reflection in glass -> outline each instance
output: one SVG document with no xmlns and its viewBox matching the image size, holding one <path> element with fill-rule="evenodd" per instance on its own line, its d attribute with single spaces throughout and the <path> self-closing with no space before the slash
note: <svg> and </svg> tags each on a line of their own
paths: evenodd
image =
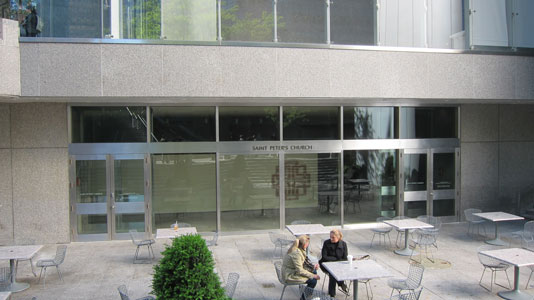
<svg viewBox="0 0 534 300">
<path fill-rule="evenodd" d="M 425 201 L 410 201 L 404 203 L 404 215 L 410 218 L 415 218 L 418 216 L 423 215 L 427 215 L 427 202 Z"/>
<path fill-rule="evenodd" d="M 330 7 L 330 14 L 332 43 L 336 44 L 355 45 L 375 45 L 375 32 L 374 34 L 375 24 L 374 18 L 375 14 L 375 8 L 374 1 L 364 0 L 335 0 Z"/>
<path fill-rule="evenodd" d="M 455 153 L 433 153 L 433 190 L 454 189 L 455 187 Z"/>
<path fill-rule="evenodd" d="M 279 111 L 278 107 L 219 107 L 219 125 L 220 123 L 219 138 L 222 141 L 266 141 L 279 140 Z"/>
<path fill-rule="evenodd" d="M 289 1 L 278 1 L 277 8 L 277 13 L 281 18 L 283 26 L 278 28 L 278 38 L 280 42 L 313 43 L 325 43 L 326 39 L 326 30 L 325 21 L 326 9 L 324 0 L 293 0 Z"/>
<path fill-rule="evenodd" d="M 426 138 L 457 138 L 457 108 L 453 107 L 403 107 L 401 110 L 401 138 L 405 139 Z"/>
<path fill-rule="evenodd" d="M 198 231 L 216 231 L 216 187 L 215 154 L 152 154 L 152 189 L 153 229 L 155 234 L 157 228 L 167 228 L 176 221 L 180 222 L 189 223 L 196 227 Z"/>
<path fill-rule="evenodd" d="M 427 178 L 427 154 L 404 154 L 404 191 L 424 191 L 428 189 L 426 184 Z"/>
<path fill-rule="evenodd" d="M 339 167 L 340 159 L 338 153 L 316 153 L 312 154 L 285 154 L 285 201 L 286 225 L 296 220 L 307 220 L 313 223 L 319 223 L 325 225 L 340 225 L 340 212 Z"/>
<path fill-rule="evenodd" d="M 109 143 L 132 142 L 147 142 L 146 116 L 145 107 L 72 107 L 72 143 Z"/>
<path fill-rule="evenodd" d="M 283 107 L 283 140 L 330 140 L 339 139 L 340 136 L 339 107 Z"/>
<path fill-rule="evenodd" d="M 152 141 L 159 142 L 180 142 L 184 141 L 188 142 L 201 141 L 215 141 L 215 107 L 151 107 L 152 117 Z"/>
<path fill-rule="evenodd" d="M 216 0 L 167 0 L 162 2 L 161 7 L 162 36 L 166 39 L 180 41 L 215 41 L 217 38 L 217 7 Z"/>
<path fill-rule="evenodd" d="M 380 216 L 385 216 L 392 217 L 396 215 L 396 178 L 395 176 L 397 168 L 395 150 L 361 150 L 359 151 L 344 151 L 344 204 L 345 202 L 344 217 L 345 223 L 371 222 Z"/>
<path fill-rule="evenodd" d="M 102 6 L 102 2 L 109 2 L 107 1 L 68 0 L 40 0 L 36 7 L 38 16 L 43 18 L 44 26 L 40 36 L 45 37 L 78 38 L 102 38 L 102 18 L 101 14 Z"/>
<path fill-rule="evenodd" d="M 272 42 L 274 26 L 273 7 L 272 0 L 223 0 L 222 3 L 221 27 L 223 40 L 238 41 L 249 41 Z M 277 25 L 280 30 L 283 26 L 282 17 L 278 17 L 278 23 Z"/>
<path fill-rule="evenodd" d="M 130 39 L 159 39 L 161 35 L 161 0 L 122 0 L 122 31 L 121 38 Z"/>
<path fill-rule="evenodd" d="M 78 234 L 90 234 L 107 233 L 107 216 L 106 175 L 106 160 L 76 160 L 76 198 L 77 230 Z"/>
<path fill-rule="evenodd" d="M 433 200 L 433 215 L 436 216 L 454 216 L 455 214 L 455 199 L 441 199 L 437 200 Z"/>
<path fill-rule="evenodd" d="M 126 233 L 135 228 L 138 232 L 145 232 L 144 195 L 144 159 L 138 159 L 134 160 L 114 160 L 114 167 L 115 203 L 115 233 Z"/>
<path fill-rule="evenodd" d="M 394 138 L 394 111 L 393 107 L 344 107 L 343 111 L 344 133 L 344 139 L 390 139 Z"/>
<path fill-rule="evenodd" d="M 268 154 L 263 155 L 222 155 L 219 162 L 220 166 L 221 222 L 222 231 L 256 230 L 261 229 L 270 229 L 279 228 L 280 224 L 280 204 L 279 195 L 277 194 L 279 183 L 276 176 L 279 164 L 279 160 L 278 155 Z"/>
</svg>

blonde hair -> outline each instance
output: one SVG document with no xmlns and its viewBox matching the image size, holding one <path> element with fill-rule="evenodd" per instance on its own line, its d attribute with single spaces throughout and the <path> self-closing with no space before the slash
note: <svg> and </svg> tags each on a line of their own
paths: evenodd
<svg viewBox="0 0 534 300">
<path fill-rule="evenodd" d="M 295 239 L 295 240 L 291 247 L 288 249 L 287 254 L 288 254 L 294 251 L 298 248 L 305 250 L 303 249 L 304 245 L 310 240 L 308 235 L 302 235 Z"/>
<path fill-rule="evenodd" d="M 335 228 L 333 229 L 329 232 L 333 234 L 337 237 L 338 237 L 339 240 L 342 240 L 343 239 L 343 235 L 341 231 L 339 229 Z"/>
</svg>

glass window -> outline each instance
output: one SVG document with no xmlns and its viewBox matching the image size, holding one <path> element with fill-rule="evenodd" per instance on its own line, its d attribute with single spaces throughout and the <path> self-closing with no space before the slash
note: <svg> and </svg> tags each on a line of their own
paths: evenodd
<svg viewBox="0 0 534 300">
<path fill-rule="evenodd" d="M 107 233 L 107 197 L 106 174 L 106 160 L 76 160 L 76 196 L 77 234 L 100 234 Z"/>
<path fill-rule="evenodd" d="M 144 159 L 123 159 L 114 161 L 115 211 L 115 224 L 117 233 L 128 233 L 130 229 L 135 229 L 139 232 L 145 232 L 144 174 Z"/>
<path fill-rule="evenodd" d="M 401 110 L 401 138 L 407 139 L 426 138 L 457 138 L 457 108 L 453 107 L 403 107 Z"/>
<path fill-rule="evenodd" d="M 326 30 L 325 21 L 326 9 L 324 0 L 292 0 L 290 1 L 278 1 L 277 8 L 277 15 L 279 16 L 278 27 L 278 38 L 280 42 L 313 43 L 326 43 Z"/>
<path fill-rule="evenodd" d="M 109 143 L 132 142 L 147 142 L 146 113 L 145 107 L 72 107 L 72 143 Z"/>
<path fill-rule="evenodd" d="M 268 141 L 279 140 L 279 107 L 219 107 L 219 125 L 220 123 L 219 138 L 220 141 Z"/>
<path fill-rule="evenodd" d="M 279 182 L 276 177 L 279 167 L 279 160 L 278 155 L 270 154 L 263 155 L 222 155 L 220 158 L 220 183 L 221 205 L 221 226 L 223 231 L 255 230 L 280 228 L 280 215 Z"/>
<path fill-rule="evenodd" d="M 344 131 L 344 139 L 393 139 L 395 131 L 394 128 L 394 111 L 393 107 L 344 107 L 343 113 Z"/>
<path fill-rule="evenodd" d="M 161 33 L 161 0 L 122 0 L 122 31 L 121 38 L 130 39 L 160 39 Z"/>
<path fill-rule="evenodd" d="M 178 142 L 211 141 L 215 141 L 215 107 L 151 107 L 152 117 L 152 141 L 159 142 Z"/>
<path fill-rule="evenodd" d="M 344 151 L 344 217 L 345 223 L 374 222 L 377 217 L 384 216 L 392 217 L 396 215 L 396 173 L 397 167 L 395 150 L 362 150 L 358 151 Z"/>
<path fill-rule="evenodd" d="M 427 154 L 405 154 L 404 157 L 404 181 L 405 179 L 404 188 L 405 191 L 423 191 L 427 190 Z"/>
<path fill-rule="evenodd" d="M 339 107 L 283 107 L 283 127 L 284 140 L 330 140 L 339 139 Z"/>
<path fill-rule="evenodd" d="M 329 226 L 340 224 L 340 208 L 339 169 L 340 157 L 338 153 L 316 153 L 312 154 L 285 154 L 285 202 L 286 224 L 291 224 L 292 221 L 299 220 L 307 220 L 313 223 L 318 223 Z"/>
<path fill-rule="evenodd" d="M 375 36 L 374 32 L 375 24 L 375 2 L 367 0 L 336 0 L 330 5 L 331 15 L 331 35 L 332 43 L 337 44 L 360 45 L 375 45 Z"/>
<path fill-rule="evenodd" d="M 177 222 L 189 223 L 200 231 L 216 231 L 216 185 L 215 154 L 153 154 L 152 159 L 152 189 L 153 229 L 155 233 L 157 228 L 169 228 L 171 224 Z"/>
<path fill-rule="evenodd" d="M 162 1 L 161 8 L 162 35 L 165 39 L 181 41 L 215 41 L 217 38 L 217 5 L 216 0 L 169 0 Z"/>
<path fill-rule="evenodd" d="M 45 37 L 80 38 L 102 38 L 102 15 L 101 17 L 102 4 L 109 1 L 66 0 L 40 0 L 37 6 L 37 14 L 42 20 L 44 25 L 40 36 Z M 23 37 L 25 33 L 21 31 Z"/>
<path fill-rule="evenodd" d="M 272 0 L 234 0 L 232 1 L 222 1 L 221 27 L 223 40 L 238 41 L 250 41 L 273 42 L 274 21 Z M 278 26 L 282 26 L 282 18 L 278 16 L 279 20 Z"/>
</svg>

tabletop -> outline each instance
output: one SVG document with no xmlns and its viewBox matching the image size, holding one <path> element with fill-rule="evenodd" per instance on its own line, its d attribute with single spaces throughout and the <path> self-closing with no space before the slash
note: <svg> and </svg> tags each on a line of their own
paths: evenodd
<svg viewBox="0 0 534 300">
<path fill-rule="evenodd" d="M 504 249 L 501 249 L 482 251 L 480 253 L 489 257 L 497 259 L 506 263 L 514 265 L 518 267 L 530 266 L 534 265 L 534 252 L 525 249 L 519 248 L 508 248 Z"/>
<path fill-rule="evenodd" d="M 44 246 L 40 245 L 17 245 L 15 246 L 4 246 L 0 247 L 0 260 L 17 259 L 30 259 Z"/>
<path fill-rule="evenodd" d="M 353 261 L 351 266 L 348 261 L 326 262 L 322 264 L 335 278 L 337 281 L 350 280 L 364 280 L 376 278 L 387 277 L 391 277 L 392 275 L 389 270 L 386 269 L 375 261 L 373 260 L 362 260 L 358 261 Z"/>
<path fill-rule="evenodd" d="M 433 228 L 433 226 L 424 222 L 420 221 L 416 219 L 401 219 L 397 220 L 384 220 L 383 222 L 401 230 L 412 229 L 418 229 Z"/>
<path fill-rule="evenodd" d="M 296 225 L 286 225 L 286 228 L 295 236 L 307 234 L 307 235 L 318 234 L 329 234 L 330 230 L 322 225 L 323 224 L 298 224 Z"/>
<path fill-rule="evenodd" d="M 5 300 L 9 299 L 9 298 L 11 294 L 11 292 L 0 292 L 0 300 Z"/>
<path fill-rule="evenodd" d="M 501 221 L 522 220 L 525 218 L 511 214 L 503 212 L 485 212 L 483 213 L 473 213 L 473 215 L 489 220 L 496 222 Z"/>
<path fill-rule="evenodd" d="M 181 227 L 176 230 L 169 228 L 157 229 L 156 236 L 156 238 L 174 238 L 182 235 L 191 234 L 196 234 L 197 232 L 196 227 Z"/>
</svg>

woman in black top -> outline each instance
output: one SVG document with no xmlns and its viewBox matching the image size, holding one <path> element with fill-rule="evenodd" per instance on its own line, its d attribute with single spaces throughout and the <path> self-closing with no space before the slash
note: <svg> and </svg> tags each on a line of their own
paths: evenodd
<svg viewBox="0 0 534 300">
<path fill-rule="evenodd" d="M 342 240 L 343 236 L 339 229 L 333 229 L 330 233 L 330 239 L 325 241 L 323 245 L 322 252 L 322 256 L 319 262 L 322 270 L 324 272 L 329 274 L 329 281 L 328 292 L 331 297 L 335 297 L 336 291 L 336 282 L 340 286 L 344 293 L 348 294 L 348 289 L 343 281 L 336 281 L 334 277 L 330 274 L 328 272 L 322 265 L 323 262 L 340 261 L 347 261 L 348 250 L 346 242 Z"/>
</svg>

